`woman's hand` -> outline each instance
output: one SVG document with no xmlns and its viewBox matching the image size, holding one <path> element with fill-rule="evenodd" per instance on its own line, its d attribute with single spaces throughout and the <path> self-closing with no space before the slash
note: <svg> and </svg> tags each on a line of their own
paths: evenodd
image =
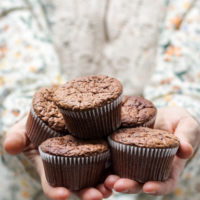
<svg viewBox="0 0 200 200">
<path fill-rule="evenodd" d="M 51 199 L 61 200 L 65 200 L 69 198 L 70 194 L 69 190 L 63 187 L 59 187 L 55 188 L 50 186 L 47 181 L 45 175 L 43 166 L 41 158 L 37 147 L 31 143 L 26 134 L 26 129 L 25 127 L 27 118 L 24 118 L 24 119 L 14 125 L 8 132 L 5 140 L 4 147 L 7 152 L 12 155 L 16 155 L 22 153 L 23 153 L 26 158 L 34 165 L 41 178 L 41 179 L 43 190 L 46 196 Z M 110 196 L 112 193 L 112 191 L 104 186 L 104 184 L 101 184 L 97 186 L 98 189 L 94 188 L 90 188 L 84 189 L 80 191 L 73 192 L 76 196 L 82 200 L 102 200 L 102 198 L 106 198 Z"/>
<path fill-rule="evenodd" d="M 171 173 L 169 177 L 166 181 L 162 182 L 154 181 L 150 181 L 144 184 L 140 184 L 135 181 L 128 179 L 121 178 L 115 175 L 111 175 L 106 179 L 104 184 L 106 188 L 113 189 L 118 192 L 130 194 L 142 193 L 143 192 L 156 196 L 161 195 L 165 195 L 173 192 L 178 181 L 180 175 L 183 170 L 187 160 L 191 157 L 193 153 L 196 149 L 199 144 L 200 140 L 200 132 L 199 125 L 195 119 L 184 109 L 180 107 L 168 107 L 159 110 L 158 113 L 155 125 L 155 129 L 161 129 L 169 131 L 174 133 L 180 140 L 180 147 L 174 160 Z"/>
</svg>

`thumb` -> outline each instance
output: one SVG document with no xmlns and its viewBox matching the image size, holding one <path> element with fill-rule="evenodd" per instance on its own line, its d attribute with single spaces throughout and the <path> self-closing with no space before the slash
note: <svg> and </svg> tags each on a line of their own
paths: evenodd
<svg viewBox="0 0 200 200">
<path fill-rule="evenodd" d="M 199 142 L 199 126 L 195 119 L 191 118 L 193 117 L 189 117 L 181 120 L 180 121 L 175 131 L 175 135 L 179 138 L 180 142 L 180 146 L 178 152 L 177 151 L 177 156 L 182 159 L 189 159 L 192 155 L 195 149 L 196 149 Z"/>
<path fill-rule="evenodd" d="M 38 152 L 38 154 L 34 156 L 34 162 L 37 170 L 40 176 L 43 189 L 45 195 L 50 199 L 65 200 L 69 198 L 70 197 L 70 193 L 68 189 L 63 187 L 54 187 L 50 186 L 48 182 L 47 181 L 45 174 L 44 168 L 42 162 L 42 160 L 39 154 Z"/>
<path fill-rule="evenodd" d="M 180 139 L 180 144 L 178 152 L 177 151 L 177 156 L 182 159 L 188 159 L 192 156 L 193 152 L 193 149 L 190 143 L 184 140 Z"/>
<path fill-rule="evenodd" d="M 11 127 L 9 131 L 7 133 L 4 144 L 4 147 L 7 152 L 8 153 L 12 155 L 16 155 L 21 153 L 29 142 L 29 140 L 26 134 L 26 131 L 25 124 L 26 126 L 27 116 L 20 121 Z"/>
</svg>

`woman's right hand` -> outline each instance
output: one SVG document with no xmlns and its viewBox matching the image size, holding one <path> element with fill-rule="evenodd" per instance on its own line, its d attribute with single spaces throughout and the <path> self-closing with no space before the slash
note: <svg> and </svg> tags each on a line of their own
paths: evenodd
<svg viewBox="0 0 200 200">
<path fill-rule="evenodd" d="M 4 143 L 4 147 L 7 152 L 12 155 L 16 155 L 22 153 L 23 153 L 26 158 L 34 165 L 41 178 L 41 181 L 44 193 L 48 198 L 52 199 L 61 200 L 65 200 L 69 198 L 70 196 L 70 191 L 67 189 L 63 187 L 59 187 L 55 188 L 49 185 L 46 179 L 43 165 L 38 149 L 28 138 L 26 134 L 26 128 L 25 128 L 27 117 L 26 117 L 11 127 L 6 136 L 5 142 Z M 112 190 L 109 189 L 104 187 L 104 184 L 100 184 L 95 188 L 87 188 L 80 191 L 73 192 L 79 199 L 84 200 L 101 200 L 108 197 L 112 194 Z"/>
</svg>

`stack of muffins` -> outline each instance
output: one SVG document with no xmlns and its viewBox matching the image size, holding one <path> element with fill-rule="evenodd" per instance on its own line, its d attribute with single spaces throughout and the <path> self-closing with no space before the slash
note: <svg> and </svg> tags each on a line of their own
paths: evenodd
<svg viewBox="0 0 200 200">
<path fill-rule="evenodd" d="M 66 187 L 71 190 L 78 190 L 89 187 L 96 186 L 99 182 L 109 162 L 111 155 L 111 162 L 114 174 L 124 178 L 129 178 L 142 183 L 149 181 L 165 181 L 169 176 L 173 160 L 179 146 L 179 139 L 172 134 L 166 131 L 153 129 L 157 111 L 154 105 L 149 101 L 141 97 L 137 97 L 123 96 L 123 86 L 117 79 L 102 75 L 97 75 L 78 78 L 70 81 L 56 88 L 42 88 L 35 93 L 27 123 L 27 135 L 32 142 L 39 147 L 39 150 L 43 163 L 47 180 L 49 184 L 55 187 L 61 186 Z"/>
</svg>

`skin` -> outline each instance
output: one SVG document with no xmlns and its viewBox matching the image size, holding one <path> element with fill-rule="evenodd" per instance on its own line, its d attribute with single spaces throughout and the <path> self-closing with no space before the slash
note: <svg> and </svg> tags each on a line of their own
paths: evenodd
<svg viewBox="0 0 200 200">
<path fill-rule="evenodd" d="M 172 167 L 171 173 L 168 179 L 164 182 L 152 181 L 147 182 L 144 184 L 140 184 L 135 181 L 129 179 L 121 178 L 115 175 L 108 176 L 104 183 L 105 187 L 110 188 L 108 189 L 113 189 L 117 192 L 125 193 L 130 194 L 145 193 L 156 196 L 165 195 L 169 194 L 173 192 L 177 184 L 180 175 L 183 170 L 186 163 L 188 158 L 190 158 L 197 148 L 200 142 L 200 131 L 198 122 L 184 109 L 180 107 L 168 107 L 159 110 L 154 128 L 159 129 L 166 130 L 171 132 L 175 134 L 180 140 L 180 147 L 174 160 Z"/>
<path fill-rule="evenodd" d="M 33 143 L 31 143 L 26 134 L 26 130 L 25 125 L 26 125 L 27 117 L 26 117 L 11 127 L 6 136 L 5 142 L 4 143 L 4 147 L 7 152 L 12 155 L 16 155 L 22 153 L 23 153 L 26 158 L 34 165 L 37 171 L 40 176 L 43 189 L 44 193 L 49 199 L 56 200 L 65 200 L 69 198 L 70 196 L 70 191 L 67 189 L 63 187 L 59 187 L 55 188 L 50 186 L 47 181 L 45 175 L 43 166 L 41 158 L 37 148 Z M 77 192 L 73 191 L 71 192 L 74 194 L 80 199 L 83 200 L 101 200 L 104 198 L 108 197 L 113 193 L 110 189 L 105 187 L 104 184 L 100 184 L 95 188 L 87 188 Z"/>
<path fill-rule="evenodd" d="M 160 182 L 152 181 L 148 182 L 143 185 L 129 179 L 124 179 L 119 177 L 115 175 L 108 175 L 104 183 L 97 186 L 97 188 L 87 188 L 78 192 L 73 192 L 79 199 L 86 200 L 100 200 L 103 198 L 108 198 L 112 193 L 111 189 L 114 189 L 115 191 L 130 194 L 142 193 L 143 192 L 156 196 L 161 195 L 165 195 L 170 193 L 174 190 L 180 175 L 187 161 L 192 155 L 196 149 L 199 144 L 200 140 L 200 131 L 199 126 L 197 122 L 185 109 L 178 107 L 168 107 L 159 110 L 155 125 L 155 128 L 160 129 L 166 130 L 174 133 L 180 140 L 180 147 L 176 157 L 175 158 L 170 176 L 165 182 Z M 4 147 L 7 152 L 12 155 L 16 155 L 22 153 L 34 164 L 41 178 L 42 187 L 45 194 L 48 198 L 53 199 L 60 200 L 69 199 L 70 193 L 68 189 L 62 187 L 54 188 L 50 186 L 46 180 L 42 163 L 37 147 L 32 144 L 26 135 L 25 125 L 27 118 L 25 118 L 14 125 L 8 132 L 5 140 Z"/>
</svg>

